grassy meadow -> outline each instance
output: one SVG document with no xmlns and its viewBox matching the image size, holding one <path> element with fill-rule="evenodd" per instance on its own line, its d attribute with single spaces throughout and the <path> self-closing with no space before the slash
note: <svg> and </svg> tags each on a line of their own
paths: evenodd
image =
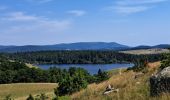
<svg viewBox="0 0 170 100">
<path fill-rule="evenodd" d="M 168 53 L 170 52 L 168 49 L 143 49 L 139 50 L 134 50 L 120 51 L 120 52 L 128 54 L 134 54 L 138 55 L 145 54 L 155 54 Z"/>
<path fill-rule="evenodd" d="M 56 88 L 57 84 L 55 83 L 18 83 L 16 84 L 1 84 L 0 87 L 0 100 L 2 100 L 6 97 L 4 96 L 10 95 L 16 100 L 26 100 L 26 98 L 30 95 L 28 94 L 37 95 L 43 93 L 44 93 L 49 96 L 52 97 L 54 96 L 54 88 Z"/>
</svg>

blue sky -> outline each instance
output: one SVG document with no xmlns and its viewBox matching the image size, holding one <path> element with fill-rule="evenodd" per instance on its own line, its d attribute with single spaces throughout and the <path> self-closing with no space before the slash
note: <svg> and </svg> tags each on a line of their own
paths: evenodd
<svg viewBox="0 0 170 100">
<path fill-rule="evenodd" d="M 170 44 L 170 0 L 0 0 L 0 45 L 34 45 L 55 44 L 62 43 L 85 42 L 116 42 L 131 46 L 142 45 Z"/>
</svg>

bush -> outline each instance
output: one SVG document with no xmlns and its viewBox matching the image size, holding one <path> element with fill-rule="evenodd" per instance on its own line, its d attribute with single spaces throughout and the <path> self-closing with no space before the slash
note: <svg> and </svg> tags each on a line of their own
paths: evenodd
<svg viewBox="0 0 170 100">
<path fill-rule="evenodd" d="M 146 67 L 148 63 L 148 62 L 147 58 L 142 58 L 144 59 L 136 59 L 136 61 L 134 61 L 134 66 L 127 69 L 128 70 L 133 70 L 135 72 L 139 72 L 143 71 L 146 72 L 147 71 Z"/>
<path fill-rule="evenodd" d="M 35 100 L 49 100 L 47 99 L 50 97 L 46 96 L 46 94 L 42 93 L 41 94 L 36 96 Z"/>
<path fill-rule="evenodd" d="M 58 96 L 62 96 L 68 94 L 72 94 L 74 92 L 79 91 L 79 90 L 87 87 L 87 79 L 85 78 L 85 74 L 83 69 L 79 68 L 70 68 L 69 70 L 69 74 L 68 74 L 58 83 L 59 85 L 59 87 L 54 90 L 54 91 L 57 97 Z"/>
<path fill-rule="evenodd" d="M 109 77 L 108 73 L 104 71 L 103 72 L 100 68 L 98 71 L 98 74 L 96 75 L 97 83 L 101 82 L 108 79 Z"/>
<path fill-rule="evenodd" d="M 4 100 L 14 100 L 11 96 L 10 94 L 6 96 Z"/>
<path fill-rule="evenodd" d="M 34 97 L 30 94 L 28 98 L 25 100 L 34 100 Z"/>
<path fill-rule="evenodd" d="M 164 54 L 164 58 L 161 62 L 161 64 L 160 69 L 163 69 L 169 66 L 170 66 L 170 54 Z"/>
</svg>

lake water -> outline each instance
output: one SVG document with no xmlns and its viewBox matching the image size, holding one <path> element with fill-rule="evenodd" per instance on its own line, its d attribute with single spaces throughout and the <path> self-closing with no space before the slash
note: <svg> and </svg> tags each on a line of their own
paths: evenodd
<svg viewBox="0 0 170 100">
<path fill-rule="evenodd" d="M 90 74 L 96 74 L 97 73 L 99 69 L 106 71 L 107 71 L 118 68 L 126 68 L 131 67 L 134 65 L 132 64 L 58 64 L 60 65 L 56 64 L 52 64 L 48 65 L 42 64 L 44 65 L 38 65 L 39 67 L 46 70 L 50 68 L 51 67 L 55 67 L 63 69 L 69 69 L 71 67 L 78 67 L 86 69 Z"/>
</svg>

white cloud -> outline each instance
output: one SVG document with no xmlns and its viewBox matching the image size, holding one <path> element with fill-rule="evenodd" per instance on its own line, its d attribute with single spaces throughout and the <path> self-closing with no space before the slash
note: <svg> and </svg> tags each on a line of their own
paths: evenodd
<svg viewBox="0 0 170 100">
<path fill-rule="evenodd" d="M 126 15 L 139 12 L 142 12 L 151 8 L 152 7 L 142 6 L 118 6 L 116 7 L 108 7 L 108 9 L 115 11 L 117 13 L 122 14 L 126 14 Z"/>
<path fill-rule="evenodd" d="M 75 16 L 82 16 L 86 14 L 86 12 L 82 10 L 70 10 L 72 11 L 68 11 L 67 13 Z"/>
<path fill-rule="evenodd" d="M 120 14 L 127 14 L 125 15 L 129 14 L 132 14 L 146 11 L 152 8 L 157 4 L 167 1 L 169 0 L 118 0 L 116 1 L 115 1 L 113 5 L 105 8 L 105 10 L 113 11 Z"/>
<path fill-rule="evenodd" d="M 152 4 L 168 1 L 166 0 L 120 0 L 115 3 L 118 5 L 135 5 L 148 4 Z"/>
<path fill-rule="evenodd" d="M 18 33 L 16 34 L 20 33 L 22 34 L 27 33 L 32 34 L 30 33 L 35 34 L 33 33 L 37 34 L 46 33 L 44 34 L 57 33 L 65 31 L 71 27 L 71 22 L 67 20 L 61 20 L 61 21 L 54 19 L 50 19 L 43 17 L 28 15 L 27 15 L 22 12 L 11 12 L 13 13 L 8 13 L 7 15 L 2 18 L 0 18 L 0 26 L 5 28 L 0 30 L 0 33 L 5 33 L 10 34 L 15 33 L 13 34 Z"/>
<path fill-rule="evenodd" d="M 38 18 L 39 17 L 26 15 L 22 12 L 14 12 L 6 14 L 7 17 L 3 18 L 4 19 L 14 21 L 27 21 L 34 20 L 38 20 Z"/>
</svg>

